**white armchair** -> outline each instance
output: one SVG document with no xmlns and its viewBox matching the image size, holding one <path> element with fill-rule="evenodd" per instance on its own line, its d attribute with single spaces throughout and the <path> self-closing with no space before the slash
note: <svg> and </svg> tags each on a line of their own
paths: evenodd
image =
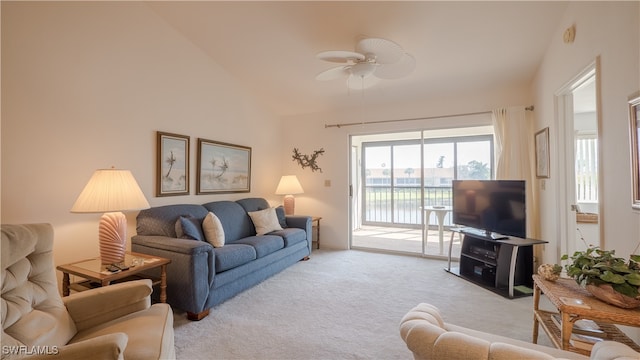
<svg viewBox="0 0 640 360">
<path fill-rule="evenodd" d="M 61 298 L 55 273 L 52 253 L 53 239 L 53 228 L 48 224 L 30 224 L 26 225 L 2 225 L 1 263 L 2 269 L 2 353 L 2 359 L 23 358 L 26 354 L 35 359 L 175 359 L 172 309 L 166 304 L 151 304 L 150 297 L 152 289 L 150 280 L 133 281 L 90 290 Z"/>
<path fill-rule="evenodd" d="M 571 352 L 526 342 L 480 331 L 469 329 L 444 322 L 438 309 L 433 305 L 421 303 L 408 312 L 400 322 L 400 333 L 408 348 L 413 353 L 415 360 L 440 359 L 452 360 L 457 359 L 488 359 L 499 360 L 522 359 L 564 359 L 623 360 L 640 359 L 640 354 L 624 344 L 611 341 L 603 341 L 596 344 L 592 350 L 590 358 Z"/>
</svg>

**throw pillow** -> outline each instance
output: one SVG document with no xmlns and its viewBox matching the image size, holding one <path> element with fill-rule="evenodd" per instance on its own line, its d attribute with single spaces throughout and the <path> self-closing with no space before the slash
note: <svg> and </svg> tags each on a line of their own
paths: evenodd
<svg viewBox="0 0 640 360">
<path fill-rule="evenodd" d="M 209 212 L 203 221 L 203 225 L 202 225 L 204 233 L 206 239 L 212 246 L 216 248 L 224 246 L 225 242 L 225 237 L 224 230 L 222 226 L 221 222 L 217 216 L 213 213 Z"/>
<path fill-rule="evenodd" d="M 283 229 L 286 228 L 287 228 L 286 217 L 284 209 L 284 208 L 282 205 L 275 208 L 277 217 L 280 225 Z"/>
<path fill-rule="evenodd" d="M 248 212 L 255 227 L 257 235 L 263 235 L 276 230 L 282 230 L 277 217 L 275 208 L 269 208 L 267 209 L 261 210 L 253 212 Z"/>
<path fill-rule="evenodd" d="M 191 216 L 182 216 L 178 219 L 178 223 L 176 225 L 176 233 L 178 238 L 184 238 L 196 240 L 201 241 L 204 239 L 204 235 L 202 231 L 202 228 L 199 220 Z"/>
</svg>

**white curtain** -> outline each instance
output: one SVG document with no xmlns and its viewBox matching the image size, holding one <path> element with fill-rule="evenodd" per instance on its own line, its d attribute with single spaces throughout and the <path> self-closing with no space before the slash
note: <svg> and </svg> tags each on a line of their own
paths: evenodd
<svg viewBox="0 0 640 360">
<path fill-rule="evenodd" d="M 539 223 L 537 182 L 535 176 L 535 157 L 533 116 L 523 107 L 510 107 L 493 110 L 492 115 L 495 137 L 496 169 L 496 179 L 511 180 L 526 180 L 527 212 L 527 235 L 532 238 L 537 238 L 540 232 Z"/>
</svg>

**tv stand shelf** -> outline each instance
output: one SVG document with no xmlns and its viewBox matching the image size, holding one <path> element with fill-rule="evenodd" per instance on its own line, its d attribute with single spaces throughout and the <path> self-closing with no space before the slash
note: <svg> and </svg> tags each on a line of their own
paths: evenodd
<svg viewBox="0 0 640 360">
<path fill-rule="evenodd" d="M 451 240 L 450 242 L 447 271 L 505 297 L 512 298 L 533 295 L 532 277 L 533 273 L 533 245 L 548 243 L 546 241 L 513 237 L 504 237 L 497 234 L 487 234 L 477 229 L 469 228 L 453 228 L 452 232 L 457 232 L 463 235 L 459 267 L 451 267 Z"/>
</svg>

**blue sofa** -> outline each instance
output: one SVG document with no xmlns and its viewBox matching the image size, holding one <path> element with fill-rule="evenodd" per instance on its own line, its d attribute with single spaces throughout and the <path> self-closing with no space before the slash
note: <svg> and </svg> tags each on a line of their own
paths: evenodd
<svg viewBox="0 0 640 360">
<path fill-rule="evenodd" d="M 310 256 L 312 247 L 311 216 L 284 216 L 284 212 L 278 213 L 278 220 L 283 229 L 258 236 L 251 218 L 248 213 L 269 208 L 268 202 L 261 198 L 248 198 L 236 201 L 216 201 L 201 205 L 185 204 L 160 206 L 140 211 L 137 217 L 137 234 L 132 237 L 132 251 L 169 258 L 171 262 L 167 268 L 167 301 L 172 307 L 186 311 L 189 319 L 198 321 L 208 315 L 210 308 L 249 288 L 295 263 Z M 177 237 L 176 223 L 188 218 L 196 224 L 201 223 L 210 211 L 218 217 L 224 231 L 224 246 L 214 248 L 209 242 Z"/>
</svg>

